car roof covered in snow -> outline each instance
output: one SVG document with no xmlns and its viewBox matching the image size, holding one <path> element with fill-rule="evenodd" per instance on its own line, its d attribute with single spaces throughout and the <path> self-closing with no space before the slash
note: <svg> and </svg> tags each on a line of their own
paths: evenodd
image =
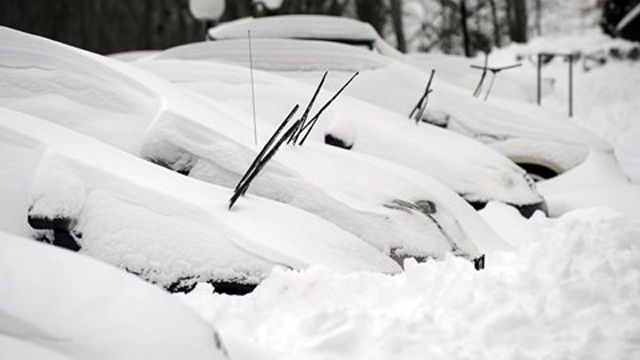
<svg viewBox="0 0 640 360">
<path fill-rule="evenodd" d="M 323 71 L 327 69 L 347 71 L 359 71 L 365 69 L 375 69 L 387 66 L 391 60 L 376 53 L 347 45 L 324 41 L 314 41 L 279 39 L 256 39 L 252 44 L 253 65 L 257 68 L 275 71 L 290 71 L 294 69 L 300 71 Z M 154 59 L 175 59 L 210 60 L 249 67 L 248 44 L 247 39 L 238 39 L 236 40 L 218 41 L 194 43 L 172 48 L 156 55 Z"/>
<path fill-rule="evenodd" d="M 377 40 L 378 35 L 370 24 L 353 19 L 335 16 L 315 15 L 281 15 L 258 18 L 245 18 L 223 23 L 209 30 L 208 35 L 212 40 L 221 40 L 247 38 L 247 31 L 251 31 L 252 38 L 282 38 L 328 40 L 360 44 L 371 44 Z"/>
</svg>

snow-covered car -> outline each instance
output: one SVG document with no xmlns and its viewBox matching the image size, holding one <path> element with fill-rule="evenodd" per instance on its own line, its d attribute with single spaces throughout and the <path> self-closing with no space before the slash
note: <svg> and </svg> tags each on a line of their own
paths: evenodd
<svg viewBox="0 0 640 360">
<path fill-rule="evenodd" d="M 208 30 L 207 35 L 208 40 L 228 40 L 248 37 L 249 30 L 252 38 L 294 39 L 337 42 L 379 52 L 388 56 L 402 57 L 401 53 L 384 41 L 370 24 L 351 18 L 321 15 L 281 15 L 256 18 L 244 18 L 222 23 Z"/>
<path fill-rule="evenodd" d="M 366 27 L 351 25 L 355 20 L 320 16 L 307 18 L 306 31 L 300 16 L 281 16 L 277 22 L 268 18 L 250 19 L 224 24 L 210 30 L 210 38 L 227 40 L 177 47 L 155 57 L 161 59 L 176 58 L 198 60 L 207 58 L 248 66 L 246 29 L 260 29 L 254 33 L 264 31 L 270 39 L 257 37 L 253 44 L 254 67 L 287 74 L 296 78 L 316 82 L 320 71 L 331 70 L 345 73 L 333 86 L 338 86 L 350 72 L 361 71 L 359 78 L 352 86 L 351 95 L 403 114 L 409 114 L 423 92 L 428 74 L 420 69 L 436 68 L 435 91 L 421 120 L 456 131 L 490 145 L 514 161 L 537 179 L 549 178 L 574 167 L 584 161 L 591 147 L 607 150 L 610 146 L 593 134 L 564 118 L 534 106 L 509 101 L 495 97 L 488 103 L 472 97 L 469 89 L 463 89 L 445 82 L 438 78 L 438 63 L 432 66 L 418 58 L 404 56 L 396 51 L 377 35 L 375 52 L 334 42 L 290 39 L 322 39 L 323 27 L 319 28 L 315 37 L 305 33 L 314 31 L 313 21 L 339 24 L 357 31 L 357 36 L 375 37 Z M 445 67 L 445 79 L 450 78 Z M 389 88 L 395 88 L 394 92 L 384 91 Z M 409 64 L 419 64 L 420 68 Z"/>
<path fill-rule="evenodd" d="M 314 265 L 323 266 L 341 271 L 374 271 L 392 273 L 401 270 L 396 263 L 357 237 L 313 215 L 274 201 L 248 196 L 233 212 L 227 209 L 230 189 L 190 179 L 51 122 L 0 107 L 0 147 L 4 156 L 0 161 L 4 186 L 0 193 L 5 201 L 0 206 L 3 214 L 7 214 L 2 229 L 21 235 L 30 234 L 27 225 L 39 231 L 35 234 L 39 239 L 88 255 L 127 270 L 173 291 L 190 289 L 198 282 L 211 282 L 220 292 L 245 292 L 253 288 L 277 266 L 299 269 Z"/>
<path fill-rule="evenodd" d="M 235 186 L 260 149 L 254 144 L 250 122 L 237 120 L 238 111 L 179 87 L 130 65 L 47 40 L 4 28 L 0 33 L 0 73 L 6 81 L 0 88 L 0 104 L 62 125 L 189 176 L 230 188 Z M 353 153 L 311 143 L 303 147 L 283 147 L 251 185 L 250 192 L 306 210 L 356 235 L 378 249 L 399 259 L 409 256 L 424 259 L 441 257 L 444 253 L 451 252 L 479 263 L 484 253 L 500 240 L 467 204 L 449 189 L 425 175 L 395 164 Z M 258 137 L 263 142 L 272 132 L 272 126 L 258 123 Z"/>
<path fill-rule="evenodd" d="M 496 151 L 466 137 L 434 126 L 417 126 L 400 115 L 355 98 L 344 96 L 336 100 L 317 123 L 309 139 L 345 148 L 401 164 L 427 174 L 446 184 L 470 203 L 479 208 L 492 199 L 515 205 L 527 217 L 544 204 L 523 170 Z M 249 72 L 246 68 L 219 63 L 177 60 L 138 61 L 138 66 L 208 97 L 224 103 L 236 109 L 244 109 L 246 113 L 251 111 Z M 279 122 L 279 116 L 287 110 L 292 100 L 302 104 L 307 103 L 316 89 L 306 84 L 265 72 L 255 70 L 256 109 L 261 120 Z M 332 96 L 333 92 L 321 91 L 315 101 L 314 112 Z M 250 122 L 245 113 L 243 122 Z"/>
<path fill-rule="evenodd" d="M 175 297 L 116 268 L 87 257 L 0 231 L 0 353 L 3 359 L 81 359 L 114 360 L 142 358 L 165 359 L 227 359 L 227 349 L 218 332 L 200 316 Z"/>
</svg>

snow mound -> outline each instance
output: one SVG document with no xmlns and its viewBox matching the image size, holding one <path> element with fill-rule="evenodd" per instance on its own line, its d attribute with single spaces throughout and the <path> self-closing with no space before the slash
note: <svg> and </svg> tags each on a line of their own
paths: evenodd
<svg viewBox="0 0 640 360">
<path fill-rule="evenodd" d="M 187 358 L 192 359 L 224 359 L 226 351 L 218 333 L 195 313 L 174 298 L 159 289 L 117 269 L 89 258 L 27 239 L 0 232 L 0 352 L 4 356 L 11 358 L 81 359 L 112 360 L 148 358 L 163 359 Z"/>
<path fill-rule="evenodd" d="M 444 359 L 559 359 L 563 358 L 632 359 L 640 355 L 638 336 L 640 332 L 640 248 L 637 241 L 640 237 L 640 224 L 607 209 L 591 209 L 576 211 L 555 220 L 537 216 L 530 220 L 522 219 L 514 209 L 492 202 L 482 214 L 498 231 L 512 242 L 516 250 L 501 253 L 485 272 L 469 273 L 460 259 L 451 257 L 441 262 L 408 265 L 404 273 L 394 276 L 360 273 L 342 275 L 321 269 L 310 269 L 303 272 L 277 271 L 249 296 L 242 298 L 188 295 L 182 298 L 207 318 L 218 324 L 222 334 L 242 334 L 250 341 L 278 352 L 282 358 L 332 359 L 385 359 L 394 358 L 417 359 L 427 358 Z"/>
</svg>

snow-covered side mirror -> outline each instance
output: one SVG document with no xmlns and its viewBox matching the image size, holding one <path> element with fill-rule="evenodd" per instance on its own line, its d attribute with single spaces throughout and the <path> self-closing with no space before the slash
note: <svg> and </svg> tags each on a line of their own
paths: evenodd
<svg viewBox="0 0 640 360">
<path fill-rule="evenodd" d="M 225 8 L 225 0 L 189 0 L 189 8 L 191 13 L 196 19 L 206 21 L 216 20 L 220 18 L 224 12 Z"/>
</svg>

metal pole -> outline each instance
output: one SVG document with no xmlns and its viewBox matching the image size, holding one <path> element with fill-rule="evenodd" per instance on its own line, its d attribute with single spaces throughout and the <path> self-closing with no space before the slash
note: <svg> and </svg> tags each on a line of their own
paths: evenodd
<svg viewBox="0 0 640 360">
<path fill-rule="evenodd" d="M 542 90 L 541 87 L 541 78 L 542 58 L 542 54 L 538 53 L 537 70 L 537 105 L 541 105 Z"/>
<path fill-rule="evenodd" d="M 484 101 L 488 101 L 487 100 L 489 96 L 493 85 L 496 77 L 497 76 L 497 72 L 492 72 L 490 83 L 488 88 L 485 93 Z"/>
<path fill-rule="evenodd" d="M 571 54 L 570 53 L 568 57 L 569 61 L 569 117 L 573 117 L 573 55 Z"/>
<path fill-rule="evenodd" d="M 254 143 L 256 146 L 258 142 L 257 135 L 256 109 L 255 96 L 254 80 L 253 69 L 252 46 L 251 37 L 251 30 L 248 30 L 248 34 L 249 56 L 250 70 L 251 86 L 252 108 L 253 121 L 254 139 Z"/>
</svg>

